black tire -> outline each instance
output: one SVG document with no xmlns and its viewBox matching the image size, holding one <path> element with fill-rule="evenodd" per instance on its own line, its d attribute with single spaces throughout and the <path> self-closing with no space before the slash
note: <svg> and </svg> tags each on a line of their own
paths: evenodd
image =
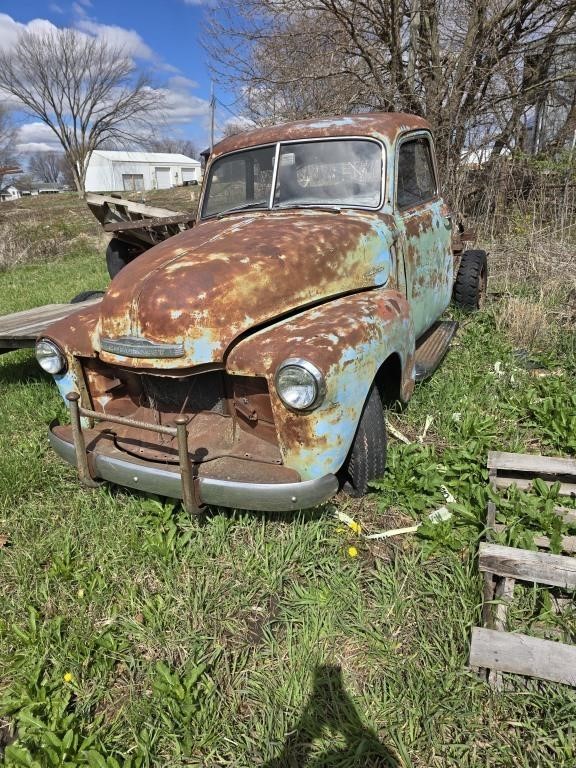
<svg viewBox="0 0 576 768">
<path fill-rule="evenodd" d="M 466 311 L 476 311 L 484 305 L 486 294 L 488 272 L 487 255 L 485 251 L 479 250 L 471 250 L 463 253 L 453 289 L 453 301 L 455 305 Z"/>
<path fill-rule="evenodd" d="M 117 238 L 112 238 L 109 243 L 106 252 L 106 259 L 107 267 L 110 278 L 114 278 L 123 268 L 140 253 L 136 248 Z"/>
<path fill-rule="evenodd" d="M 356 497 L 364 496 L 368 491 L 370 481 L 380 478 L 384 475 L 386 464 L 387 436 L 384 409 L 377 387 L 373 385 L 365 404 L 348 458 L 342 472 L 343 490 L 351 496 Z"/>
<path fill-rule="evenodd" d="M 102 297 L 104 295 L 104 291 L 83 291 L 77 295 L 72 298 L 69 303 L 74 304 L 81 303 L 90 299 Z"/>
</svg>

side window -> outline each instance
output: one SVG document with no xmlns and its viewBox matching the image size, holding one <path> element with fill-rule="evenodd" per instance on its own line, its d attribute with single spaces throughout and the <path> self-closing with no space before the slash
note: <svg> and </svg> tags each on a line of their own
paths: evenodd
<svg viewBox="0 0 576 768">
<path fill-rule="evenodd" d="M 430 144 L 428 138 L 421 136 L 404 142 L 400 146 L 398 158 L 397 197 L 397 204 L 399 208 L 405 208 L 412 207 L 431 199 L 435 196 L 437 189 Z"/>
</svg>

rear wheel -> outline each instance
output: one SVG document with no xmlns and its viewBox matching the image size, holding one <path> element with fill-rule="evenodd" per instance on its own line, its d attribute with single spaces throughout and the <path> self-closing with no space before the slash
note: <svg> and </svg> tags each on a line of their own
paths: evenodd
<svg viewBox="0 0 576 768">
<path fill-rule="evenodd" d="M 481 250 L 471 250 L 463 253 L 453 289 L 453 301 L 459 307 L 467 311 L 475 311 L 482 308 L 485 302 L 487 285 L 488 269 L 486 252 Z"/>
<path fill-rule="evenodd" d="M 131 261 L 140 253 L 136 248 L 117 238 L 112 238 L 109 243 L 106 252 L 106 260 L 108 272 L 112 279 Z"/>
<path fill-rule="evenodd" d="M 368 491 L 370 481 L 383 477 L 386 465 L 387 436 L 384 409 L 377 387 L 373 385 L 363 410 L 362 414 L 352 446 L 342 473 L 343 488 L 350 496 L 357 497 L 365 495 Z"/>
</svg>

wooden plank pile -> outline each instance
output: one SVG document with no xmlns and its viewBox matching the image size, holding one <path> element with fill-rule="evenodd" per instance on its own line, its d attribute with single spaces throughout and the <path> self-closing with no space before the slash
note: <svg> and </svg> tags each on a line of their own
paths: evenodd
<svg viewBox="0 0 576 768">
<path fill-rule="evenodd" d="M 504 530 L 506 526 L 495 522 L 496 506 L 491 501 L 488 505 L 486 542 L 479 544 L 479 567 L 484 577 L 484 588 L 482 618 L 483 627 L 473 627 L 470 652 L 470 666 L 485 674 L 489 683 L 496 688 L 502 688 L 502 671 L 576 686 L 576 646 L 554 641 L 506 631 L 508 611 L 513 600 L 516 581 L 553 587 L 572 593 L 576 592 L 576 557 L 566 556 L 499 545 L 492 542 L 494 532 Z M 560 481 L 560 496 L 576 497 L 576 460 L 552 457 L 496 452 L 490 452 L 488 458 L 489 477 L 492 488 L 506 488 L 513 484 L 524 490 L 529 490 L 537 476 L 548 484 Z M 553 511 L 567 522 L 576 523 L 576 511 L 562 506 L 556 506 Z M 569 553 L 576 552 L 576 536 L 564 536 L 561 543 L 562 551 Z M 543 549 L 549 549 L 550 541 L 546 536 L 534 538 L 535 545 Z"/>
</svg>

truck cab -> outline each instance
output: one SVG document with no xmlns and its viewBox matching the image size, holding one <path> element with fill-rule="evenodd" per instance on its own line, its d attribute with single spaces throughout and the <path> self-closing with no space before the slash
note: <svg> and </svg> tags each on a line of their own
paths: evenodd
<svg viewBox="0 0 576 768">
<path fill-rule="evenodd" d="M 464 250 L 454 235 L 452 213 L 441 197 L 431 129 L 424 119 L 407 114 L 375 113 L 306 121 L 250 131 L 226 139 L 215 146 L 207 167 L 195 226 L 151 248 L 116 274 L 101 303 L 49 328 L 36 345 L 40 365 L 51 372 L 70 409 L 71 425 L 51 424 L 50 440 L 58 455 L 78 467 L 81 479 L 89 484 L 103 480 L 183 500 L 191 511 L 210 505 L 266 510 L 296 510 L 322 503 L 341 487 L 359 496 L 385 471 L 386 449 L 385 404 L 410 399 L 416 379 L 430 374 L 446 350 L 456 324 L 438 322 L 453 296 L 455 279 L 464 274 L 465 302 L 478 306 L 487 276 L 484 252 Z"/>
</svg>

